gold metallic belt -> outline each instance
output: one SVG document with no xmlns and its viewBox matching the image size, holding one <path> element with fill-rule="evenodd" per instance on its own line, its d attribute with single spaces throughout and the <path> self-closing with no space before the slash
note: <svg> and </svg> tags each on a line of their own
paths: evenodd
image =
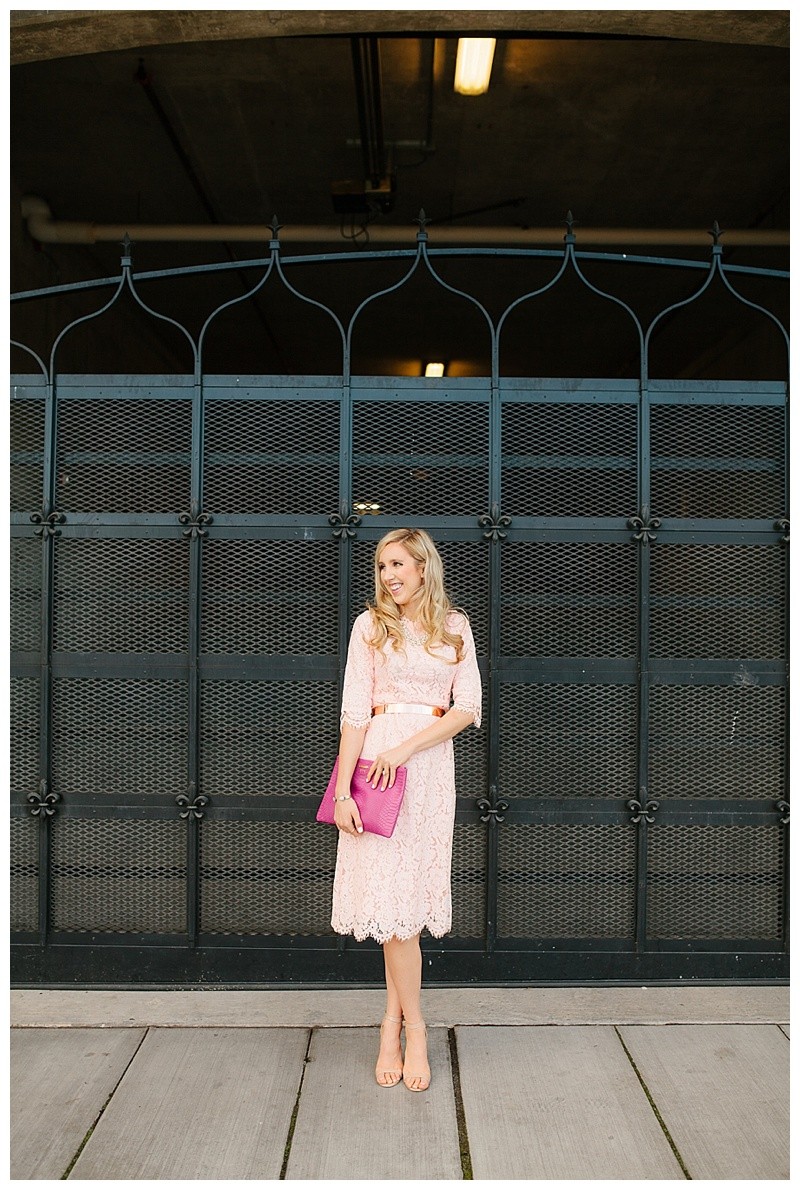
<svg viewBox="0 0 800 1190">
<path fill-rule="evenodd" d="M 386 713 L 404 713 L 425 714 L 440 717 L 444 716 L 446 712 L 444 708 L 420 704 L 414 704 L 397 703 L 393 704 L 385 704 L 372 707 L 373 715 L 378 715 Z"/>
</svg>

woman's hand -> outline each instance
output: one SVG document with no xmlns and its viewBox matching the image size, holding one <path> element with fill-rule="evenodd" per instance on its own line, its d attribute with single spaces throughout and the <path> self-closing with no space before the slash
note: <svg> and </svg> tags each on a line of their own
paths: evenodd
<svg viewBox="0 0 800 1190">
<path fill-rule="evenodd" d="M 398 766 L 406 764 L 414 752 L 404 743 L 394 748 L 383 751 L 376 757 L 367 773 L 367 779 L 375 789 L 379 784 L 382 791 L 389 787 L 394 785 Z"/>
<path fill-rule="evenodd" d="M 364 832 L 357 804 L 354 799 L 351 797 L 341 801 L 337 800 L 334 805 L 334 822 L 339 830 L 356 836 Z"/>
</svg>

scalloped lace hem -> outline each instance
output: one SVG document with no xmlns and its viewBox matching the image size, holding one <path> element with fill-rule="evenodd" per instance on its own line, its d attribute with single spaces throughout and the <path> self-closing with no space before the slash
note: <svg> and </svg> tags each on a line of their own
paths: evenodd
<svg viewBox="0 0 800 1190">
<path fill-rule="evenodd" d="M 477 728 L 481 727 L 481 707 L 463 702 L 457 701 L 453 703 L 453 708 L 473 716 L 473 726 Z"/>
<path fill-rule="evenodd" d="M 446 935 L 451 929 L 451 921 L 443 924 L 424 920 L 421 924 L 413 926 L 403 925 L 387 931 L 372 923 L 365 926 L 353 923 L 343 928 L 339 925 L 332 923 L 332 927 L 337 934 L 346 935 L 353 935 L 356 941 L 364 941 L 368 938 L 372 938 L 381 945 L 395 938 L 401 941 L 408 940 L 426 929 L 432 937 L 440 938 Z"/>
<path fill-rule="evenodd" d="M 369 727 L 372 717 L 361 719 L 355 717 L 347 713 L 342 713 L 340 720 L 340 728 L 346 724 L 355 729 L 364 729 Z"/>
</svg>

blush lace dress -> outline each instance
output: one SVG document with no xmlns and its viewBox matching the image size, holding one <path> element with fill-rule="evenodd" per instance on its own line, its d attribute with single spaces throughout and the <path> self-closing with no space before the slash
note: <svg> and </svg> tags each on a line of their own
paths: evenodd
<svg viewBox="0 0 800 1190">
<path fill-rule="evenodd" d="M 370 936 L 381 944 L 395 937 L 406 940 L 426 928 L 432 936 L 441 937 L 451 928 L 451 856 L 456 799 L 452 739 L 416 753 L 409 761 L 405 794 L 393 835 L 389 838 L 367 833 L 355 836 L 339 832 L 331 924 L 338 934 L 352 934 L 359 942 Z M 413 625 L 404 625 L 405 650 L 396 652 L 389 641 L 378 651 L 367 644 L 373 628 L 369 611 L 356 618 L 350 639 L 343 692 L 341 721 L 355 727 L 368 727 L 361 755 L 371 759 L 432 724 L 431 716 L 417 713 L 391 713 L 372 717 L 372 706 L 389 703 L 415 703 L 448 708 L 452 705 L 472 715 L 475 726 L 481 726 L 481 685 L 472 633 L 467 617 L 456 611 L 448 615 L 448 629 L 462 636 L 465 648 L 461 662 L 453 664 L 455 649 L 439 645 L 432 656 L 424 647 L 424 637 L 415 634 Z"/>
</svg>

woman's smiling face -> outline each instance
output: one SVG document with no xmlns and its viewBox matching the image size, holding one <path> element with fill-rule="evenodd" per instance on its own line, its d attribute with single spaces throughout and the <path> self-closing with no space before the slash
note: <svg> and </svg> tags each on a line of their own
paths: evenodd
<svg viewBox="0 0 800 1190">
<path fill-rule="evenodd" d="M 422 567 L 401 543 L 391 543 L 382 550 L 378 560 L 378 568 L 381 581 L 395 603 L 401 611 L 408 611 L 409 607 L 422 586 L 424 572 Z"/>
</svg>

